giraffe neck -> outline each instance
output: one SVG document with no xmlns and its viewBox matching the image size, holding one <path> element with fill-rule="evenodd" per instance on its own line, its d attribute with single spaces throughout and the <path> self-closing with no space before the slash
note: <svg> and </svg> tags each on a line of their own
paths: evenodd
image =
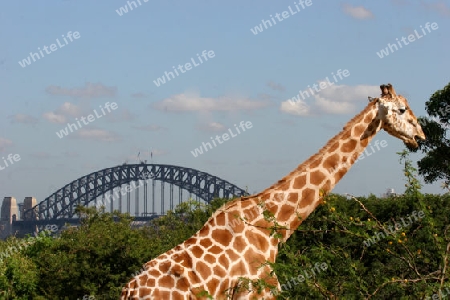
<svg viewBox="0 0 450 300">
<path fill-rule="evenodd" d="M 254 196 L 263 201 L 280 226 L 285 226 L 289 230 L 280 230 L 285 241 L 293 232 L 314 210 L 322 201 L 323 196 L 330 192 L 348 171 L 365 149 L 374 136 L 382 128 L 377 120 L 377 103 L 371 102 L 365 109 L 345 125 L 343 130 L 331 139 L 322 149 L 299 166 L 293 171 L 274 185 Z"/>
</svg>

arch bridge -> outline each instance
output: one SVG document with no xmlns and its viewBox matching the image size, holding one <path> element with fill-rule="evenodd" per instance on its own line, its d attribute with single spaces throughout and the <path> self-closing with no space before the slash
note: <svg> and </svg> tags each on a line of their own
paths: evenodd
<svg viewBox="0 0 450 300">
<path fill-rule="evenodd" d="M 79 178 L 67 184 L 33 207 L 23 211 L 23 219 L 14 222 L 21 227 L 50 224 L 78 223 L 79 217 L 75 211 L 76 206 L 105 206 L 108 211 L 117 210 L 130 213 L 134 207 L 136 221 L 141 221 L 149 220 L 165 213 L 168 209 L 172 210 L 174 206 L 174 187 L 178 188 L 178 204 L 182 202 L 184 189 L 190 196 L 194 195 L 198 198 L 208 203 L 215 197 L 230 198 L 248 195 L 246 191 L 227 181 L 202 171 L 173 165 L 139 163 L 141 164 L 125 164 L 97 171 Z M 155 201 L 155 194 L 158 189 L 161 196 L 160 201 Z M 135 200 L 132 204 L 131 197 L 133 193 Z M 160 187 L 156 186 L 156 181 L 160 181 Z M 143 190 L 143 201 L 139 200 Z M 168 191 L 169 202 L 165 199 Z M 148 191 L 149 186 L 151 190 L 151 198 Z"/>
</svg>

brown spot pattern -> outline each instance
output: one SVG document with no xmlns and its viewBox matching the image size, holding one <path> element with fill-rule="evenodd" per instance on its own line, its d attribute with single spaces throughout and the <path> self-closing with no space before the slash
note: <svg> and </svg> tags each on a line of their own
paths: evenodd
<svg viewBox="0 0 450 300">
<path fill-rule="evenodd" d="M 286 191 L 290 189 L 290 181 L 286 181 L 284 182 L 280 185 L 278 189 L 284 192 L 285 191 Z"/>
<path fill-rule="evenodd" d="M 321 160 L 319 159 L 317 159 L 310 164 L 310 168 L 313 169 L 319 166 L 321 162 Z"/>
<path fill-rule="evenodd" d="M 356 140 L 352 139 L 342 145 L 340 149 L 341 149 L 341 151 L 346 153 L 349 152 L 353 151 L 355 149 L 357 142 Z"/>
<path fill-rule="evenodd" d="M 306 182 L 306 175 L 302 175 L 298 177 L 297 177 L 294 182 L 293 187 L 295 189 L 299 189 L 305 186 Z"/>
<path fill-rule="evenodd" d="M 330 147 L 328 152 L 332 153 L 332 152 L 336 151 L 339 147 L 339 142 L 334 142 L 336 143 L 333 143 Z"/>
<path fill-rule="evenodd" d="M 169 299 L 170 297 L 170 292 L 165 291 L 161 291 L 158 289 L 157 288 L 154 292 L 154 295 L 156 299 Z M 144 295 L 141 295 L 139 296 L 143 298 L 145 295 L 146 297 L 145 293 Z"/>
<path fill-rule="evenodd" d="M 229 279 L 224 279 L 220 285 L 219 290 L 219 291 L 224 292 L 229 288 L 230 283 Z"/>
<path fill-rule="evenodd" d="M 236 237 L 235 238 L 233 243 L 233 247 L 236 251 L 241 252 L 244 250 L 247 245 L 247 241 L 243 239 L 244 238 L 240 235 Z"/>
<path fill-rule="evenodd" d="M 171 268 L 171 273 L 176 276 L 179 277 L 183 274 L 184 270 L 184 268 L 180 265 L 177 264 L 175 265 Z"/>
<path fill-rule="evenodd" d="M 244 211 L 244 217 L 248 220 L 246 221 L 252 220 L 257 216 L 257 212 L 258 212 L 257 208 L 254 206 L 249 209 L 245 210 Z"/>
<path fill-rule="evenodd" d="M 204 280 L 206 280 L 211 274 L 212 273 L 210 267 L 201 261 L 198 261 L 196 264 L 196 269 L 197 271 Z"/>
<path fill-rule="evenodd" d="M 326 177 L 321 171 L 316 171 L 310 174 L 310 183 L 315 185 L 319 185 Z"/>
<path fill-rule="evenodd" d="M 347 169 L 346 168 L 342 168 L 335 174 L 334 179 L 335 177 L 335 183 L 337 183 L 346 173 Z"/>
<path fill-rule="evenodd" d="M 299 194 L 297 193 L 290 193 L 287 199 L 289 202 L 296 203 L 298 202 Z"/>
<path fill-rule="evenodd" d="M 283 205 L 281 208 L 277 218 L 279 222 L 284 222 L 288 220 L 294 213 L 295 210 L 293 206 L 287 205 Z"/>
<path fill-rule="evenodd" d="M 354 127 L 354 136 L 358 136 L 357 137 L 361 136 L 364 131 L 365 130 L 363 125 L 356 125 L 358 126 Z"/>
<path fill-rule="evenodd" d="M 192 271 L 188 273 L 189 280 L 188 281 L 189 284 L 194 284 L 202 281 L 197 274 L 197 272 L 193 271 Z"/>
<path fill-rule="evenodd" d="M 350 138 L 351 136 L 351 130 L 345 130 L 347 131 L 343 132 L 340 138 L 340 140 L 346 140 Z"/>
<path fill-rule="evenodd" d="M 162 273 L 167 273 L 171 265 L 171 261 L 165 261 L 160 263 L 159 268 Z"/>
<path fill-rule="evenodd" d="M 209 239 L 202 239 L 200 240 L 200 244 L 203 248 L 207 249 L 208 248 L 212 245 L 212 241 Z"/>
<path fill-rule="evenodd" d="M 154 277 L 158 277 L 162 274 L 158 271 L 160 270 L 154 269 L 150 269 L 148 272 L 150 276 Z"/>
<path fill-rule="evenodd" d="M 302 199 L 300 202 L 300 208 L 303 208 L 308 206 L 314 202 L 315 198 L 315 190 L 307 188 L 302 191 Z"/>
<path fill-rule="evenodd" d="M 212 239 L 221 244 L 221 245 L 228 246 L 233 236 L 230 232 L 229 230 L 221 229 L 216 229 L 212 231 Z"/>
<path fill-rule="evenodd" d="M 250 249 L 246 251 L 244 257 L 247 262 L 249 262 L 249 268 L 250 274 L 255 275 L 256 275 L 260 266 L 264 263 L 265 263 L 265 259 L 264 256 L 259 253 L 255 252 L 251 247 Z"/>
<path fill-rule="evenodd" d="M 244 264 L 241 260 L 234 265 L 233 265 L 230 271 L 230 276 L 232 277 L 234 276 L 247 274 L 247 272 L 245 264 Z"/>
<path fill-rule="evenodd" d="M 184 296 L 178 292 L 176 291 L 172 291 L 172 298 L 170 299 L 175 300 L 184 300 Z"/>
<path fill-rule="evenodd" d="M 219 258 L 218 262 L 226 269 L 230 268 L 229 267 L 229 261 L 227 257 L 223 254 L 219 257 Z"/>
<path fill-rule="evenodd" d="M 338 154 L 334 154 L 330 156 L 323 162 L 322 166 L 323 166 L 324 170 L 325 169 L 329 170 L 327 169 L 335 168 L 337 163 L 339 159 L 340 158 Z"/>
<path fill-rule="evenodd" d="M 202 248 L 196 245 L 191 248 L 192 254 L 195 256 L 193 257 L 199 258 L 203 255 L 204 251 Z"/>
<path fill-rule="evenodd" d="M 216 221 L 218 226 L 224 226 L 226 221 L 225 215 L 222 211 L 222 213 L 219 213 L 216 217 Z"/>
<path fill-rule="evenodd" d="M 146 283 L 145 286 L 151 287 L 155 286 L 155 282 L 156 282 L 154 278 L 149 278 Z"/>
<path fill-rule="evenodd" d="M 147 281 L 148 277 L 146 274 L 144 274 L 140 276 L 139 279 L 139 284 L 140 286 L 144 286 Z"/>
<path fill-rule="evenodd" d="M 209 253 L 218 254 L 224 251 L 223 250 L 221 247 L 217 246 L 213 246 L 209 249 L 208 250 Z"/>
<path fill-rule="evenodd" d="M 241 204 L 241 209 L 244 209 L 250 206 L 253 206 L 254 205 L 253 201 L 248 201 L 249 200 L 245 201 L 242 201 Z"/>
<path fill-rule="evenodd" d="M 217 265 L 213 267 L 213 273 L 220 278 L 225 278 L 227 274 L 225 270 L 221 267 Z"/>
<path fill-rule="evenodd" d="M 210 294 L 214 294 L 215 293 L 217 288 L 219 284 L 220 283 L 218 279 L 212 278 L 207 284 L 208 290 Z"/>
<path fill-rule="evenodd" d="M 228 255 L 228 256 L 231 261 L 235 261 L 239 259 L 240 256 L 236 254 L 233 250 L 229 249 L 224 252 Z"/>
<path fill-rule="evenodd" d="M 249 244 L 260 250 L 264 252 L 267 251 L 268 247 L 268 244 L 266 239 L 267 237 L 260 234 L 256 232 L 248 230 L 245 234 Z"/>
<path fill-rule="evenodd" d="M 169 275 L 165 275 L 159 278 L 158 285 L 164 287 L 170 287 L 174 286 L 174 279 Z"/>
<path fill-rule="evenodd" d="M 197 243 L 197 239 L 193 237 L 190 238 L 184 242 L 185 247 L 187 247 L 191 245 L 193 245 Z M 206 225 L 205 227 L 207 227 Z"/>
<path fill-rule="evenodd" d="M 182 266 L 189 268 L 192 268 L 193 265 L 191 256 L 189 255 L 185 252 L 182 255 L 183 259 L 182 264 L 181 262 Z"/>
<path fill-rule="evenodd" d="M 202 228 L 201 229 L 199 232 L 199 236 L 202 237 L 209 235 L 210 227 L 208 223 L 207 225 L 206 225 Z"/>
<path fill-rule="evenodd" d="M 216 261 L 216 260 L 215 256 L 213 256 L 210 254 L 206 254 L 204 258 L 205 261 L 210 264 L 214 264 Z"/>
<path fill-rule="evenodd" d="M 183 277 L 178 280 L 177 279 L 176 288 L 179 290 L 187 290 L 190 285 L 190 284 L 186 278 L 184 277 Z"/>
</svg>

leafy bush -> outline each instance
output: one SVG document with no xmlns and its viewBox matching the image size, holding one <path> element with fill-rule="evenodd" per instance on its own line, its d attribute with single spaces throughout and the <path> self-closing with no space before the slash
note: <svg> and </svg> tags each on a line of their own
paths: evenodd
<svg viewBox="0 0 450 300">
<path fill-rule="evenodd" d="M 450 250 L 449 222 L 450 208 L 450 194 L 440 195 L 421 194 L 415 171 L 405 153 L 400 153 L 406 179 L 406 191 L 404 195 L 388 198 L 346 196 L 334 194 L 326 195 L 323 203 L 307 218 L 286 243 L 280 244 L 278 258 L 273 266 L 282 287 L 278 299 L 423 299 L 450 288 L 448 259 Z M 228 200 L 216 199 L 207 205 L 194 201 L 183 203 L 166 215 L 152 221 L 150 226 L 138 229 L 131 229 L 132 217 L 117 212 L 107 213 L 90 208 L 79 207 L 78 211 L 82 216 L 81 226 L 67 229 L 57 238 L 43 237 L 18 249 L 0 262 L 0 299 L 82 299 L 88 297 L 99 299 L 117 299 L 123 287 L 135 273 L 142 269 L 142 264 L 186 240 L 202 227 L 212 213 Z M 0 243 L 0 250 L 4 251 L 12 245 L 25 245 L 25 239 L 11 239 Z"/>
</svg>

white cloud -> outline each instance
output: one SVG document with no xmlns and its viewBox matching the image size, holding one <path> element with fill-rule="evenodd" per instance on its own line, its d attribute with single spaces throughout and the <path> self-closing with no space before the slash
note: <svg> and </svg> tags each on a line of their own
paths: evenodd
<svg viewBox="0 0 450 300">
<path fill-rule="evenodd" d="M 140 92 L 137 93 L 135 93 L 131 94 L 131 97 L 134 98 L 145 98 L 149 96 L 144 93 Z"/>
<path fill-rule="evenodd" d="M 93 83 L 87 82 L 84 87 L 72 88 L 65 88 L 58 86 L 51 85 L 46 88 L 46 92 L 52 95 L 56 95 L 76 97 L 84 97 L 88 98 L 101 97 L 112 97 L 116 96 L 117 92 L 117 87 L 110 87 L 106 86 L 101 83 Z"/>
<path fill-rule="evenodd" d="M 136 115 L 132 113 L 126 108 L 123 108 L 118 111 L 116 111 L 113 113 L 106 115 L 106 119 L 110 122 L 114 122 L 131 121 L 135 119 L 136 117 Z"/>
<path fill-rule="evenodd" d="M 362 20 L 375 18 L 371 11 L 362 6 L 352 6 L 349 4 L 343 4 L 343 11 L 348 15 L 356 19 Z"/>
<path fill-rule="evenodd" d="M 106 130 L 94 128 L 81 128 L 70 137 L 72 137 L 81 139 L 92 140 L 100 141 L 105 142 L 111 142 L 118 141 L 119 137 L 114 133 Z"/>
<path fill-rule="evenodd" d="M 141 150 L 138 147 L 136 154 L 126 156 L 126 158 L 120 157 L 115 158 L 113 157 L 108 157 L 111 159 L 115 161 L 119 160 L 120 161 L 125 161 L 130 164 L 134 163 L 138 163 L 138 162 L 147 160 L 147 163 L 150 163 L 150 161 L 153 157 L 158 156 L 166 155 L 170 152 L 161 149 Z"/>
<path fill-rule="evenodd" d="M 328 114 L 345 114 L 353 112 L 355 109 L 355 105 L 351 103 L 342 101 L 334 101 L 318 96 L 314 97 L 316 98 L 315 104 L 318 109 L 322 112 Z"/>
<path fill-rule="evenodd" d="M 319 96 L 332 99 L 335 101 L 344 102 L 356 102 L 362 100 L 367 100 L 367 96 L 379 96 L 380 92 L 379 86 L 361 85 L 354 86 L 342 85 L 337 85 L 335 84 L 324 89 L 320 91 Z"/>
<path fill-rule="evenodd" d="M 54 155 L 47 152 L 34 152 L 36 153 L 32 153 L 29 155 L 33 158 L 40 159 L 49 159 L 58 157 Z"/>
<path fill-rule="evenodd" d="M 77 106 L 69 102 L 66 102 L 57 109 L 55 111 L 56 114 L 61 115 L 76 117 L 80 115 L 81 113 L 81 109 Z"/>
<path fill-rule="evenodd" d="M 7 118 L 11 119 L 11 123 L 15 123 L 30 124 L 34 124 L 38 123 L 38 119 L 30 115 L 24 114 L 17 114 L 10 116 Z"/>
<path fill-rule="evenodd" d="M 434 11 L 445 17 L 449 17 L 450 15 L 450 9 L 449 5 L 444 2 L 446 1 L 440 1 L 429 3 L 425 3 L 423 0 L 421 3 L 427 10 Z"/>
<path fill-rule="evenodd" d="M 62 153 L 65 157 L 70 158 L 75 158 L 80 156 L 78 152 L 66 151 Z"/>
<path fill-rule="evenodd" d="M 305 99 L 299 98 L 293 101 L 288 100 L 281 103 L 280 110 L 284 113 L 303 116 L 321 114 L 343 114 L 354 113 L 356 107 L 355 104 L 362 101 L 367 101 L 368 96 L 379 96 L 379 86 L 360 85 L 356 86 L 338 85 L 334 84 L 323 89 L 319 92 Z M 295 97 L 299 97 L 298 93 Z M 309 104 L 306 102 L 312 102 Z M 318 84 L 320 85 L 320 80 Z"/>
<path fill-rule="evenodd" d="M 168 154 L 169 152 L 165 150 L 159 149 L 152 149 L 151 152 L 153 156 L 160 156 Z"/>
<path fill-rule="evenodd" d="M 48 112 L 43 114 L 43 118 L 52 123 L 57 123 L 61 124 L 66 122 L 66 120 L 65 116 L 57 114 L 56 114 L 53 112 Z"/>
<path fill-rule="evenodd" d="M 225 126 L 222 124 L 215 122 L 208 122 L 210 123 L 203 124 L 198 126 L 198 129 L 208 132 L 221 132 L 226 130 Z"/>
<path fill-rule="evenodd" d="M 405 0 L 391 0 L 391 1 L 393 4 L 401 6 L 408 5 L 410 4 L 409 1 Z"/>
<path fill-rule="evenodd" d="M 171 112 L 200 112 L 223 111 L 232 111 L 247 110 L 247 111 L 259 109 L 267 106 L 270 103 L 261 101 L 254 101 L 248 98 L 236 97 L 231 97 L 209 98 L 203 97 L 193 94 L 177 94 L 154 104 L 153 107 L 159 110 Z"/>
<path fill-rule="evenodd" d="M 11 144 L 13 144 L 11 140 L 3 138 L 0 137 L 0 152 L 2 152 L 8 147 L 13 145 Z"/>
<path fill-rule="evenodd" d="M 285 91 L 285 87 L 283 85 L 276 83 L 272 81 L 269 81 L 266 85 L 272 89 L 278 91 L 282 92 Z"/>
<path fill-rule="evenodd" d="M 309 105 L 304 101 L 300 99 L 300 100 L 296 101 L 293 103 L 288 100 L 281 103 L 280 110 L 280 111 L 284 112 L 288 114 L 303 116 L 307 116 L 311 113 L 311 109 Z"/>
<path fill-rule="evenodd" d="M 52 123 L 66 123 L 69 116 L 71 117 L 71 119 L 74 117 L 80 116 L 82 112 L 81 108 L 76 105 L 69 102 L 65 102 L 58 108 L 53 112 L 47 112 L 43 114 L 43 118 Z"/>
<path fill-rule="evenodd" d="M 157 125 L 144 125 L 140 126 L 133 126 L 132 128 L 144 131 L 159 131 L 164 130 L 167 128 Z"/>
</svg>

